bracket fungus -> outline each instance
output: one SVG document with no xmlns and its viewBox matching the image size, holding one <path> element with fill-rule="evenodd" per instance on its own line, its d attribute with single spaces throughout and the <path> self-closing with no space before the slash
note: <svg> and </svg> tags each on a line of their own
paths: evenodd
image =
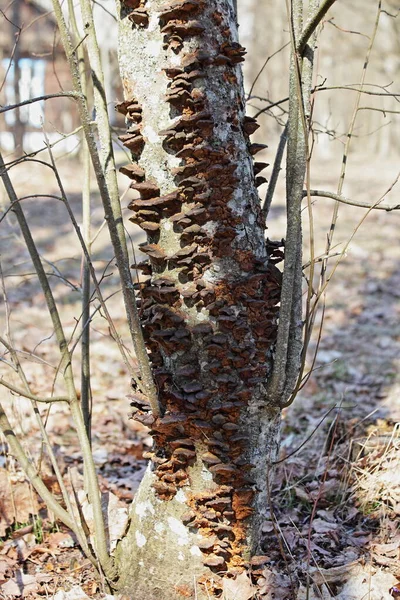
<svg viewBox="0 0 400 600">
<path fill-rule="evenodd" d="M 128 131 L 119 138 L 139 163 L 121 167 L 120 171 L 132 180 L 131 187 L 141 197 L 131 200 L 132 220 L 147 233 L 147 241 L 139 246 L 149 259 L 132 266 L 150 277 L 137 285 L 142 327 L 162 405 L 162 415 L 154 418 L 145 399 L 136 395 L 133 401 L 133 417 L 151 428 L 155 448 L 149 454 L 155 476 L 154 489 L 161 500 L 170 500 L 189 480 L 191 466 L 199 464 L 213 480 L 210 491 L 203 494 L 188 494 L 189 513 L 182 521 L 197 529 L 205 565 L 221 572 L 243 565 L 242 551 L 246 541 L 243 532 L 243 520 L 251 516 L 254 495 L 253 464 L 248 455 L 247 411 L 254 390 L 259 390 L 269 373 L 273 345 L 276 339 L 276 325 L 281 281 L 268 260 L 280 261 L 281 246 L 265 246 L 264 229 L 256 186 L 266 181 L 260 174 L 269 164 L 249 160 L 267 146 L 250 142 L 249 137 L 259 128 L 256 119 L 244 115 L 244 102 L 237 91 L 238 65 L 243 59 L 246 50 L 231 36 L 225 16 L 203 0 L 174 0 L 161 4 L 157 13 L 159 32 L 164 41 L 167 64 L 162 67 L 167 81 L 163 94 L 173 118 L 158 131 L 156 152 L 164 152 L 168 178 L 155 175 L 142 155 L 143 148 L 156 142 L 147 139 L 145 117 L 139 101 L 134 96 L 116 105 L 116 109 L 127 117 Z M 127 16 L 139 27 L 148 26 L 148 16 L 144 2 L 125 0 L 124 5 L 133 11 Z M 249 233 L 249 212 L 260 240 L 259 249 Z M 224 97 L 233 99 L 228 107 L 223 101 Z"/>
<path fill-rule="evenodd" d="M 134 10 L 128 15 L 129 20 L 137 26 L 142 27 L 147 27 L 149 23 L 149 16 L 147 11 L 145 7 L 139 7 Z"/>
</svg>

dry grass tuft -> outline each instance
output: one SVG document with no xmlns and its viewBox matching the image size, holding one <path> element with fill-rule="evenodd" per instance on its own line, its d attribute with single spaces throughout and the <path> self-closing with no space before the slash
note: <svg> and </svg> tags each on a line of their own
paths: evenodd
<svg viewBox="0 0 400 600">
<path fill-rule="evenodd" d="M 353 487 L 353 494 L 357 499 L 357 503 L 364 514 L 381 518 L 386 517 L 393 519 L 400 514 L 400 423 L 396 423 L 389 434 L 377 429 L 361 442 L 356 440 L 354 444 L 357 454 L 352 464 L 354 480 Z"/>
</svg>

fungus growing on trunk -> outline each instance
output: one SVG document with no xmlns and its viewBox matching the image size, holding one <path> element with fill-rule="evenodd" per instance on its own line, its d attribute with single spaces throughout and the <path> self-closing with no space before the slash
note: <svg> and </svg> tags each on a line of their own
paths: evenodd
<svg viewBox="0 0 400 600">
<path fill-rule="evenodd" d="M 140 312 L 143 330 L 159 392 L 162 414 L 156 418 L 136 399 L 133 418 L 149 423 L 155 445 L 150 454 L 151 495 L 176 507 L 183 504 L 178 526 L 190 526 L 194 546 L 198 542 L 202 572 L 205 576 L 211 569 L 215 586 L 223 575 L 243 570 L 258 490 L 265 495 L 265 478 L 255 440 L 264 443 L 265 381 L 270 373 L 281 281 L 270 266 L 259 199 L 256 188 L 263 178 L 256 176 L 269 165 L 264 162 L 253 162 L 252 157 L 267 146 L 251 143 L 249 137 L 259 127 L 255 119 L 244 116 L 244 100 L 239 87 L 241 74 L 237 65 L 246 53 L 232 33 L 232 13 L 229 2 L 218 0 L 218 10 L 203 0 L 175 0 L 157 6 L 149 0 L 146 4 L 152 27 L 159 23 L 157 47 L 160 55 L 154 75 L 135 79 L 134 69 L 123 79 L 132 98 L 116 106 L 135 127 L 121 137 L 124 144 L 135 151 L 135 136 L 142 136 L 142 147 L 137 166 L 122 168 L 141 198 L 131 200 L 132 220 L 145 230 L 149 239 L 139 247 L 150 259 L 136 266 L 152 277 L 139 283 Z M 161 119 L 153 112 L 157 103 L 167 105 Z M 149 64 L 156 60 L 149 51 Z M 142 30 L 131 35 L 145 35 Z"/>
<path fill-rule="evenodd" d="M 139 27 L 147 27 L 149 23 L 149 17 L 146 8 L 142 7 L 138 7 L 138 8 L 132 11 L 128 16 L 129 20 Z"/>
</svg>

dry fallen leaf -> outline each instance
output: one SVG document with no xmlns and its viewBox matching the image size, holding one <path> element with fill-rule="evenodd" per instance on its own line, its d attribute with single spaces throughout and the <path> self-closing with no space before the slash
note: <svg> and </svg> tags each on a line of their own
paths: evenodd
<svg viewBox="0 0 400 600">
<path fill-rule="evenodd" d="M 60 531 L 49 534 L 46 538 L 46 544 L 50 549 L 59 548 L 69 548 L 74 547 L 75 543 L 73 538 L 70 533 Z"/>
<path fill-rule="evenodd" d="M 8 577 L 12 572 L 12 568 L 16 565 L 15 561 L 10 558 L 6 556 L 1 556 L 0 559 L 0 583 L 1 583 L 5 582 Z"/>
<path fill-rule="evenodd" d="M 122 538 L 128 522 L 128 511 L 126 506 L 120 502 L 116 495 L 109 491 L 102 494 L 102 507 L 106 525 L 108 532 L 111 552 L 115 549 L 118 540 Z M 92 506 L 90 505 L 84 492 L 80 489 L 78 496 L 81 505 L 81 509 L 88 527 L 93 537 L 94 534 L 94 527 Z"/>
<path fill-rule="evenodd" d="M 270 568 L 266 567 L 263 572 L 263 577 L 262 575 L 263 582 L 259 590 L 259 597 L 267 599 L 274 598 L 274 600 L 291 600 L 293 597 L 293 592 L 291 582 L 289 577 Z"/>
<path fill-rule="evenodd" d="M 360 566 L 358 571 L 354 572 L 345 584 L 340 593 L 335 598 L 335 600 L 358 600 L 362 598 L 368 598 L 368 600 L 381 600 L 389 597 L 388 590 L 397 583 L 396 578 L 390 573 L 384 570 L 371 568 L 369 564 L 364 566 Z"/>
<path fill-rule="evenodd" d="M 25 597 L 36 592 L 38 587 L 38 585 L 35 577 L 31 575 L 23 573 L 22 571 L 18 570 L 13 578 L 9 580 L 0 587 L 2 592 L 6 598 L 17 597 Z"/>
<path fill-rule="evenodd" d="M 54 600 L 90 600 L 86 593 L 82 590 L 81 586 L 74 586 L 67 592 L 61 589 L 57 591 L 57 592 L 54 596 Z"/>
<path fill-rule="evenodd" d="M 245 571 L 233 579 L 224 578 L 223 583 L 223 596 L 224 600 L 247 600 L 252 599 L 256 591 L 249 578 Z"/>
<path fill-rule="evenodd" d="M 38 506 L 36 496 L 28 482 L 24 481 L 11 482 L 10 477 L 6 469 L 0 468 L 0 537 L 5 537 L 7 529 L 15 523 L 25 523 L 30 520 L 30 516 L 38 514 Z"/>
<path fill-rule="evenodd" d="M 339 526 L 335 523 L 329 522 L 324 520 L 324 519 L 319 518 L 314 520 L 312 523 L 312 528 L 316 533 L 323 534 L 337 529 L 338 527 Z"/>
</svg>

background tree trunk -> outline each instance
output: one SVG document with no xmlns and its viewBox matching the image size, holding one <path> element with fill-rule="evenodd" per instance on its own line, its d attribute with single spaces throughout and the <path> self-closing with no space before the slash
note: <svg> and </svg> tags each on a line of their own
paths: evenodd
<svg viewBox="0 0 400 600">
<path fill-rule="evenodd" d="M 14 99 L 14 103 L 17 104 L 21 102 L 20 86 L 21 82 L 20 47 L 19 41 L 17 40 L 16 35 L 19 34 L 21 26 L 21 4 L 20 0 L 16 0 L 13 6 L 12 21 L 13 25 L 10 29 L 12 38 L 11 41 L 11 48 L 17 42 L 15 46 L 13 60 L 13 77 Z M 19 106 L 14 110 L 15 122 L 13 127 L 14 147 L 14 151 L 20 155 L 23 151 L 23 147 L 25 127 L 21 119 L 21 112 Z"/>
<path fill-rule="evenodd" d="M 223 588 L 223 578 L 242 572 L 250 555 L 257 553 L 260 524 L 267 510 L 267 472 L 278 450 L 280 409 L 267 405 L 265 385 L 271 370 L 281 275 L 274 265 L 273 246 L 266 245 L 257 187 L 263 180 L 255 176 L 267 165 L 252 162 L 261 145 L 251 144 L 249 136 L 258 128 L 254 120 L 245 116 L 241 69 L 243 49 L 238 43 L 234 6 L 231 0 L 183 0 L 166 4 L 158 0 L 148 0 L 142 8 L 136 0 L 127 0 L 120 8 L 120 67 L 126 99 L 116 107 L 127 117 L 128 132 L 120 138 L 137 162 L 122 168 L 141 197 L 131 202 L 132 220 L 146 231 L 149 241 L 140 248 L 150 259 L 136 266 L 151 277 L 140 283 L 140 313 L 164 414 L 157 418 L 151 414 L 147 398 L 136 391 L 133 396 L 134 418 L 150 426 L 154 440 L 150 465 L 132 506 L 130 530 L 119 548 L 120 588 L 133 597 L 155 598 L 212 597 Z"/>
</svg>

